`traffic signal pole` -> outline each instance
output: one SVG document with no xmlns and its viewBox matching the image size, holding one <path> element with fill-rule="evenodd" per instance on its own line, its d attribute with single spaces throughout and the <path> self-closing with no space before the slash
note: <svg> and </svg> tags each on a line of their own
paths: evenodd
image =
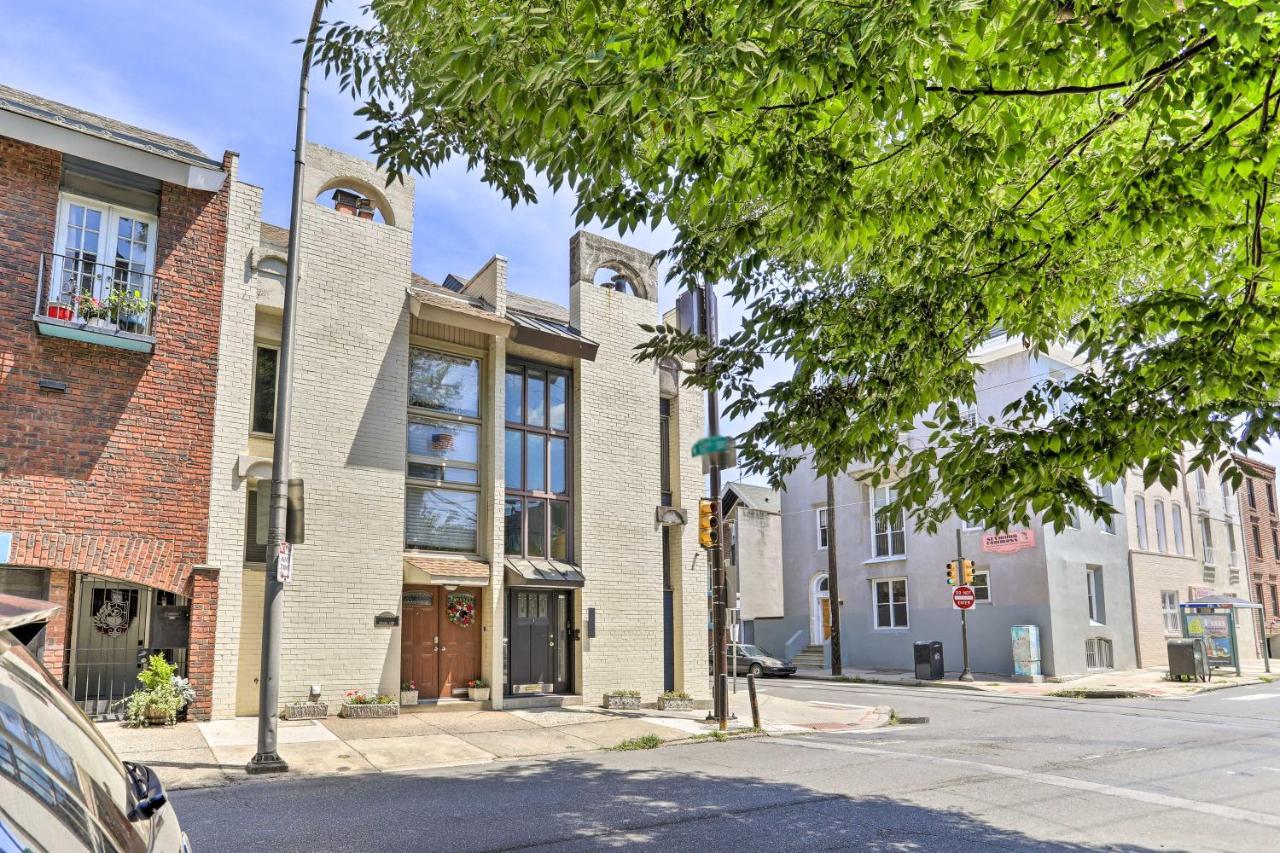
<svg viewBox="0 0 1280 853">
<path fill-rule="evenodd" d="M 974 678 L 970 669 L 969 648 L 967 626 L 967 609 L 961 609 L 961 621 L 963 664 L 963 670 L 958 679 L 963 682 L 972 682 Z M 956 533 L 957 555 L 957 569 L 961 574 L 960 581 L 965 581 L 964 574 L 965 559 L 963 553 L 961 527 L 957 526 Z"/>
<path fill-rule="evenodd" d="M 721 477 L 719 454 L 711 454 L 709 461 L 710 489 L 715 509 L 715 544 L 707 551 L 712 581 L 712 616 L 713 652 L 713 711 L 721 731 L 727 730 L 728 720 L 727 671 L 727 615 L 726 610 L 727 586 L 722 555 L 722 521 L 720 517 Z M 702 286 L 703 309 L 701 313 L 704 334 L 709 345 L 714 347 L 717 335 L 713 320 L 715 295 L 710 284 Z M 707 392 L 708 434 L 714 436 L 719 435 L 719 411 L 717 390 L 713 386 Z"/>
</svg>

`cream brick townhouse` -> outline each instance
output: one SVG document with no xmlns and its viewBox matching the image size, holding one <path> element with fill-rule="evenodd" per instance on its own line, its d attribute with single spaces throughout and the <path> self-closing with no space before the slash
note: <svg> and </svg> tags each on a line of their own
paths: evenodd
<svg viewBox="0 0 1280 853">
<path fill-rule="evenodd" d="M 496 255 L 466 281 L 450 274 L 438 285 L 412 273 L 413 182 L 391 185 L 366 162 L 312 144 L 304 209 L 295 359 L 291 474 L 306 483 L 306 543 L 295 547 L 293 579 L 285 586 L 281 702 L 297 701 L 316 684 L 332 707 L 351 689 L 392 693 L 412 678 L 425 701 L 459 694 L 474 677 L 491 683 L 493 708 L 533 703 L 596 703 L 610 689 L 634 689 L 650 700 L 667 688 L 707 696 L 706 561 L 697 555 L 696 527 L 679 522 L 695 512 L 703 481 L 689 448 L 703 430 L 702 401 L 651 364 L 635 364 L 632 350 L 645 336 L 639 325 L 659 320 L 655 258 L 630 247 L 582 232 L 571 238 L 568 308 L 508 291 L 507 261 Z M 213 462 L 209 553 L 220 577 L 212 714 L 217 717 L 257 713 L 265 540 L 258 488 L 269 489 L 277 360 L 287 232 L 261 222 L 261 189 L 236 180 L 233 162 Z"/>
</svg>

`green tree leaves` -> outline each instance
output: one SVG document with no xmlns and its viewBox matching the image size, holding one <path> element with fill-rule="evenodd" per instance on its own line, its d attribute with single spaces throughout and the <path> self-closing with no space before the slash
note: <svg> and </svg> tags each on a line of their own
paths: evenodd
<svg viewBox="0 0 1280 853">
<path fill-rule="evenodd" d="M 898 480 L 901 499 L 926 524 L 955 513 L 999 527 L 1037 515 L 1063 522 L 1069 504 L 1104 513 L 1088 484 L 1138 466 L 1148 477 L 1168 479 L 1186 442 L 1208 460 L 1276 432 L 1280 332 L 1271 184 L 1280 154 L 1276 125 L 1280 22 L 1276 3 L 1125 2 L 1075 3 L 874 0 L 571 2 L 374 0 L 372 26 L 331 25 L 318 61 L 358 98 L 379 163 L 396 175 L 462 156 L 514 204 L 535 199 L 527 169 L 577 193 L 579 219 L 625 230 L 667 219 L 677 235 L 668 255 L 677 282 L 727 281 L 746 309 L 743 329 L 703 355 L 709 372 L 689 375 L 689 384 L 715 384 L 729 394 L 731 414 L 757 416 L 740 453 L 748 468 L 780 479 L 795 465 L 794 448 L 811 448 L 820 474 L 858 463 Z M 967 430 L 953 401 L 966 404 L 992 382 L 967 356 L 997 326 L 1027 345 L 1037 366 L 1076 351 L 1091 367 L 1014 389 L 1003 417 Z M 788 361 L 794 377 L 765 386 L 756 379 L 766 356 Z M 684 351 L 688 342 L 657 329 L 644 358 Z"/>
</svg>

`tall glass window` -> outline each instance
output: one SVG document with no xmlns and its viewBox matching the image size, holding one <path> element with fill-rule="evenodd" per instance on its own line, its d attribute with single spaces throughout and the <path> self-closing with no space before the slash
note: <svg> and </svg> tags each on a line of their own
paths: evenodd
<svg viewBox="0 0 1280 853">
<path fill-rule="evenodd" d="M 410 348 L 409 407 L 407 433 L 406 548 L 473 554 L 478 551 L 480 410 L 481 371 L 478 358 L 448 354 L 420 348 Z"/>
<path fill-rule="evenodd" d="M 558 368 L 510 362 L 505 377 L 506 402 L 505 407 L 504 517 L 506 553 L 519 556 L 544 557 L 565 561 L 572 560 L 572 455 L 570 399 L 570 374 Z"/>
</svg>

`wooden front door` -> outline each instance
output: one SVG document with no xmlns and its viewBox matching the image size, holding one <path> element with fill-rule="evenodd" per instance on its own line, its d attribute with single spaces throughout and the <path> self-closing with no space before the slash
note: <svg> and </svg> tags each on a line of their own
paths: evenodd
<svg viewBox="0 0 1280 853">
<path fill-rule="evenodd" d="M 401 681 L 415 681 L 421 700 L 452 696 L 454 690 L 466 688 L 468 681 L 480 677 L 480 589 L 460 589 L 450 592 L 439 586 L 406 585 L 403 592 Z M 457 609 L 470 607 L 470 621 L 461 611 L 451 620 L 449 610 L 451 604 Z"/>
<path fill-rule="evenodd" d="M 820 599 L 821 615 L 822 637 L 824 641 L 830 639 L 831 633 L 831 616 L 830 599 L 825 597 Z"/>
</svg>

